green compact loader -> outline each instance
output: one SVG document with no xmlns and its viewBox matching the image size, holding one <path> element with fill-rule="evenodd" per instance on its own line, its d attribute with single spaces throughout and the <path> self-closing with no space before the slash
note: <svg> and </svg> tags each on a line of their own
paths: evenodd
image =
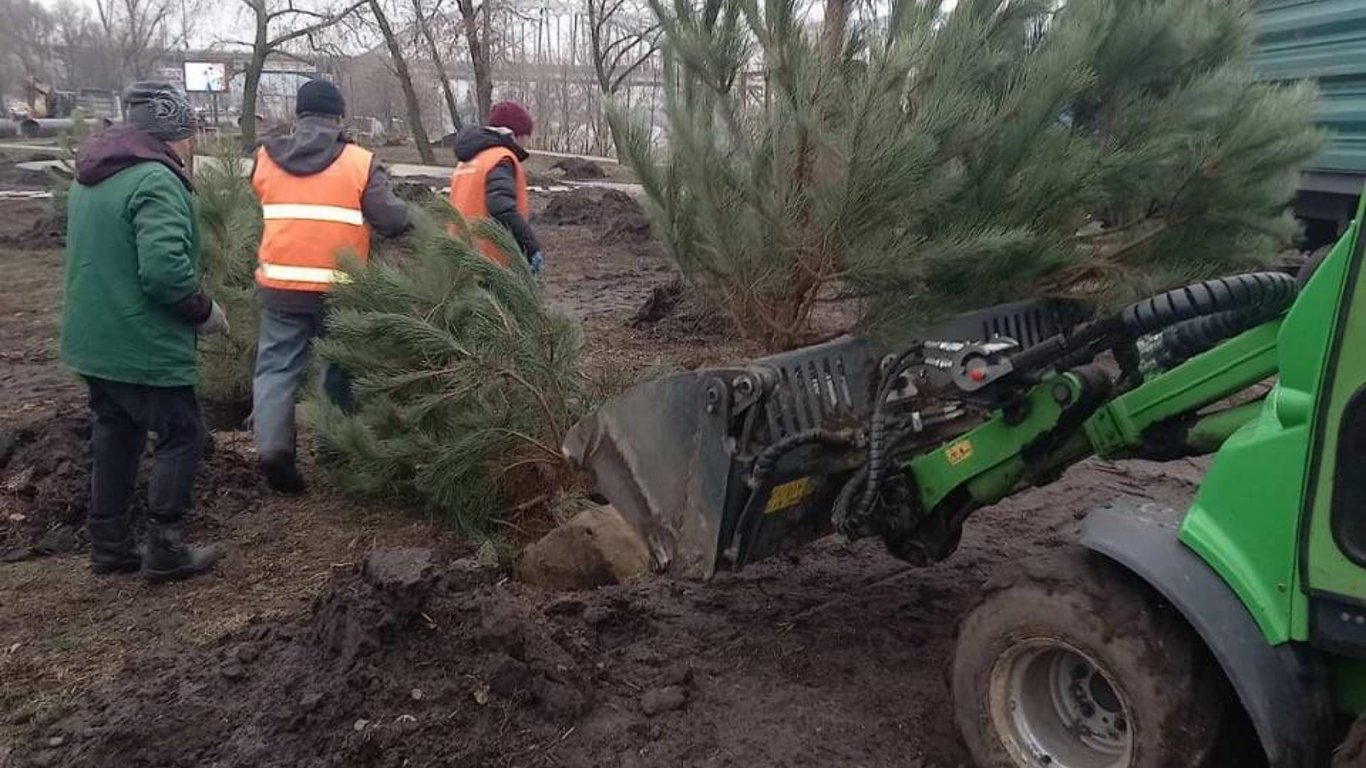
<svg viewBox="0 0 1366 768">
<path fill-rule="evenodd" d="M 1025 301 L 959 317 L 901 349 L 849 337 L 732 367 L 678 374 L 631 389 L 576 426 L 566 438 L 565 453 L 592 472 L 598 490 L 641 532 L 658 570 L 699 577 L 742 566 L 829 533 L 881 538 L 892 555 L 928 566 L 953 554 L 969 515 L 1024 489 L 1049 483 L 1088 456 L 1165 460 L 1214 453 L 1207 473 L 1189 509 L 1169 509 L 1144 499 L 1120 498 L 1085 515 L 1079 543 L 989 582 L 980 606 L 962 620 L 951 674 L 955 717 L 970 752 L 982 768 L 1162 768 L 1203 765 L 1231 739 L 1249 756 L 1232 762 L 1294 768 L 1329 765 L 1343 726 L 1366 709 L 1366 241 L 1358 219 L 1326 257 L 1291 276 L 1270 271 L 1205 281 L 1143 300 L 1112 316 L 1092 317 L 1076 302 Z"/>
</svg>

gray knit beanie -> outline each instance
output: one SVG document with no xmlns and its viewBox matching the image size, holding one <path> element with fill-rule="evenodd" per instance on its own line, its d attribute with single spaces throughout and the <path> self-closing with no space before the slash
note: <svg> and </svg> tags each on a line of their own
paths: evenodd
<svg viewBox="0 0 1366 768">
<path fill-rule="evenodd" d="M 133 84 L 127 90 L 124 97 L 127 108 L 127 121 L 163 141 L 176 141 L 190 137 L 194 127 L 194 113 L 187 97 L 177 86 L 166 82 L 142 81 Z"/>
</svg>

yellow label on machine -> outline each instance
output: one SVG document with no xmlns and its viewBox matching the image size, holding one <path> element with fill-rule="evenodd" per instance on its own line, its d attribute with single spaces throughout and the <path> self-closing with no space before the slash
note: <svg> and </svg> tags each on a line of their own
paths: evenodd
<svg viewBox="0 0 1366 768">
<path fill-rule="evenodd" d="M 974 451 L 972 443 L 968 440 L 962 440 L 948 446 L 945 450 L 946 459 L 950 465 L 956 465 L 971 458 Z"/>
<path fill-rule="evenodd" d="M 802 477 L 776 486 L 773 488 L 764 511 L 765 514 L 772 514 L 793 507 L 802 501 L 811 491 L 811 481 L 809 477 Z"/>
</svg>

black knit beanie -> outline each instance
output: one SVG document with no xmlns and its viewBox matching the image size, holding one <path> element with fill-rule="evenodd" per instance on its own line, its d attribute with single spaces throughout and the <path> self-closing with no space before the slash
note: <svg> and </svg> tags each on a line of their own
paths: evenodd
<svg viewBox="0 0 1366 768">
<path fill-rule="evenodd" d="M 315 79 L 302 84 L 297 93 L 296 115 L 311 114 L 330 115 L 340 117 L 345 116 L 345 103 L 343 95 L 337 86 L 327 80 Z"/>
</svg>

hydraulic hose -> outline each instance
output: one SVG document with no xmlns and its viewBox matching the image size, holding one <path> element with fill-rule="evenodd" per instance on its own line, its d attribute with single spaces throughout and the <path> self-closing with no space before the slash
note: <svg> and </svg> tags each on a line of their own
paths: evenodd
<svg viewBox="0 0 1366 768">
<path fill-rule="evenodd" d="M 1185 321 L 1169 327 L 1161 335 L 1163 355 L 1169 364 L 1184 360 L 1209 349 L 1224 340 L 1274 319 L 1283 309 L 1275 305 L 1260 305 L 1216 314 Z"/>
<path fill-rule="evenodd" d="M 1030 371 L 1045 367 L 1065 369 L 1087 362 L 1125 336 L 1134 337 L 1165 331 L 1163 341 L 1173 345 L 1173 358 L 1183 359 L 1209 348 L 1224 339 L 1274 318 L 1287 309 L 1297 293 L 1295 278 L 1280 272 L 1258 272 L 1208 280 L 1171 290 L 1132 304 L 1118 314 L 1083 326 L 1070 336 L 1058 335 L 1011 357 L 1012 367 L 1018 371 Z"/>
<path fill-rule="evenodd" d="M 1257 308 L 1268 320 L 1284 311 L 1294 299 L 1296 292 L 1295 279 L 1287 274 L 1276 272 L 1258 272 L 1208 280 L 1168 291 L 1132 304 L 1121 312 L 1120 317 L 1126 331 L 1136 336 L 1159 332 L 1176 324 L 1213 315 Z M 1202 327 L 1203 331 L 1214 331 L 1216 326 Z"/>
</svg>

